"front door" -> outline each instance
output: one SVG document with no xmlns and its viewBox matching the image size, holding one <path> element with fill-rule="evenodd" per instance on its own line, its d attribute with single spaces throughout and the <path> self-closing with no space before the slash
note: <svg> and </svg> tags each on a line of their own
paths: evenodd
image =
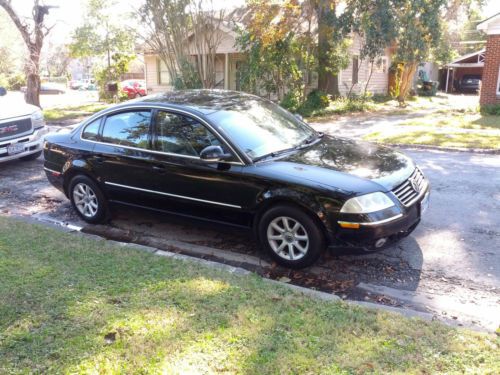
<svg viewBox="0 0 500 375">
<path fill-rule="evenodd" d="M 177 210 L 196 216 L 206 216 L 213 220 L 230 221 L 236 224 L 245 224 L 248 219 L 244 213 L 241 185 L 243 163 L 234 154 L 232 159 L 222 163 L 208 163 L 200 158 L 200 153 L 205 147 L 217 145 L 222 147 L 227 154 L 232 152 L 222 139 L 215 134 L 204 124 L 193 117 L 170 111 L 158 110 L 155 115 L 153 125 L 152 147 L 155 152 L 151 156 L 155 170 L 155 176 L 151 181 L 151 189 L 157 192 L 158 197 L 162 199 L 163 208 L 167 210 Z"/>
</svg>

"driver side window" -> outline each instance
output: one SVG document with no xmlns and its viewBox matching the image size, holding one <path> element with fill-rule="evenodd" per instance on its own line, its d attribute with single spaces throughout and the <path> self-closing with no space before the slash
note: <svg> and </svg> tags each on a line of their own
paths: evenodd
<svg viewBox="0 0 500 375">
<path fill-rule="evenodd" d="M 219 140 L 204 126 L 196 120 L 192 118 L 178 114 L 170 113 L 163 111 L 159 111 L 156 118 L 156 123 L 154 141 L 154 149 L 158 151 L 189 156 L 198 157 L 203 149 L 209 146 L 223 146 Z"/>
</svg>

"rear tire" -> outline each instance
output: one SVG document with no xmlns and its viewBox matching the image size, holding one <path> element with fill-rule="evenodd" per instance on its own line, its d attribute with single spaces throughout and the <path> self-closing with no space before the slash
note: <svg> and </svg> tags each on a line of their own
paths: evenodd
<svg viewBox="0 0 500 375">
<path fill-rule="evenodd" d="M 323 232 L 317 222 L 308 214 L 299 208 L 289 205 L 278 205 L 271 208 L 262 215 L 258 225 L 258 231 L 261 244 L 272 258 L 278 263 L 286 267 L 297 269 L 306 267 L 312 265 L 320 256 L 325 248 L 325 240 Z"/>
<path fill-rule="evenodd" d="M 68 190 L 68 195 L 74 209 L 81 218 L 85 221 L 92 224 L 107 222 L 108 214 L 108 202 L 100 188 L 93 180 L 86 176 L 82 175 L 77 175 L 70 182 Z"/>
<path fill-rule="evenodd" d="M 21 157 L 20 160 L 25 161 L 30 161 L 38 159 L 42 154 L 42 151 L 38 151 L 38 152 L 25 156 Z"/>
</svg>

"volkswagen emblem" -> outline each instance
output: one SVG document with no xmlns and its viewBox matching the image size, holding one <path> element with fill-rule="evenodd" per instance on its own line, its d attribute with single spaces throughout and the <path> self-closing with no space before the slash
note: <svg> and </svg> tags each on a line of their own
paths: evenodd
<svg viewBox="0 0 500 375">
<path fill-rule="evenodd" d="M 417 178 L 411 178 L 409 182 L 410 182 L 411 187 L 415 190 L 415 192 L 419 193 L 420 189 L 420 187 L 416 179 Z"/>
</svg>

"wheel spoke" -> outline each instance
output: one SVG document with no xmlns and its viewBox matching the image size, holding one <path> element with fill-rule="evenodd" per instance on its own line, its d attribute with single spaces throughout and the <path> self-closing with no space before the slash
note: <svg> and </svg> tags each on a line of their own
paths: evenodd
<svg viewBox="0 0 500 375">
<path fill-rule="evenodd" d="M 283 250 L 287 244 L 284 240 L 277 248 L 276 251 L 278 253 L 282 253 L 283 251 Z"/>
<path fill-rule="evenodd" d="M 299 242 L 295 242 L 297 243 L 294 243 L 295 248 L 297 248 L 298 249 L 300 253 L 305 254 L 307 251 L 307 244 L 306 247 L 303 247 Z"/>
<path fill-rule="evenodd" d="M 289 218 L 285 217 L 283 217 L 283 221 L 285 230 L 289 232 L 291 232 L 292 231 L 290 225 Z"/>
<path fill-rule="evenodd" d="M 285 231 L 285 229 L 279 226 L 277 223 L 273 222 L 271 225 L 273 229 L 274 229 L 280 233 L 284 233 Z"/>
<path fill-rule="evenodd" d="M 269 235 L 268 238 L 272 240 L 283 240 L 283 238 L 282 234 L 278 235 Z"/>
<path fill-rule="evenodd" d="M 289 256 L 291 260 L 294 260 L 295 256 L 294 251 L 294 245 L 292 243 L 288 243 L 288 250 Z"/>
<path fill-rule="evenodd" d="M 299 241 L 306 241 L 308 240 L 308 236 L 306 235 L 295 235 L 295 239 Z"/>
</svg>

